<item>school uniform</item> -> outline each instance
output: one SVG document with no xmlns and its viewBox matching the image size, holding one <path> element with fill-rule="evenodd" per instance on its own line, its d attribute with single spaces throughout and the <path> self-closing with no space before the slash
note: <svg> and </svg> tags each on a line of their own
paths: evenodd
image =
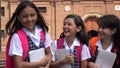
<svg viewBox="0 0 120 68">
<path fill-rule="evenodd" d="M 15 55 L 19 56 L 23 56 L 23 53 L 22 44 L 17 33 L 13 34 L 13 35 L 11 39 L 10 46 L 9 55 L 11 56 Z M 39 26 L 36 25 L 35 28 L 35 34 L 34 35 L 29 31 L 25 28 L 23 28 L 23 30 L 26 34 L 28 38 L 29 36 L 28 40 L 29 40 L 31 40 L 29 41 L 28 42 L 30 45 L 30 41 L 32 42 L 32 44 L 33 42 L 35 47 L 39 47 L 40 45 L 41 40 L 40 33 L 42 30 Z M 48 34 L 46 31 L 45 36 L 44 48 L 50 47 L 51 43 L 52 43 L 52 39 L 51 39 L 49 34 Z"/>
<path fill-rule="evenodd" d="M 98 37 L 93 37 L 90 41 L 90 49 L 92 58 L 88 61 L 93 62 L 97 61 L 96 60 L 97 55 L 99 50 L 103 50 L 107 52 L 111 52 L 114 53 L 119 54 L 120 53 L 116 51 L 118 51 L 118 48 L 114 47 L 113 46 L 113 42 L 111 42 L 111 44 L 105 49 L 104 50 L 102 46 L 101 39 Z M 120 68 L 120 60 L 118 54 L 117 56 L 112 68 Z"/>
<path fill-rule="evenodd" d="M 87 60 L 87 59 L 91 58 L 90 54 L 89 49 L 86 44 L 83 44 L 81 54 L 81 61 Z M 72 45 L 70 46 L 72 47 L 68 47 L 67 42 L 66 44 L 66 39 L 65 39 L 63 44 L 64 48 L 64 49 L 68 49 L 72 51 L 73 54 L 74 52 L 74 56 L 75 55 L 74 51 L 75 53 L 75 48 L 76 46 L 80 46 L 80 41 L 76 38 L 75 38 Z M 53 56 L 52 59 L 52 61 L 56 61 L 55 52 L 55 51 L 57 48 L 57 41 L 56 39 L 51 47 L 51 52 Z M 76 57 L 77 56 L 75 56 L 75 57 Z"/>
</svg>

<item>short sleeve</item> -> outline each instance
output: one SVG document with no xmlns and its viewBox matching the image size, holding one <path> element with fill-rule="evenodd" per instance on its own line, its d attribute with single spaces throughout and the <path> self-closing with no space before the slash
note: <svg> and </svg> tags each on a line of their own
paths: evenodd
<svg viewBox="0 0 120 68">
<path fill-rule="evenodd" d="M 55 61 L 56 57 L 55 59 L 55 51 L 57 48 L 57 40 L 55 40 L 52 45 L 50 49 L 51 49 L 52 57 L 52 61 Z"/>
<path fill-rule="evenodd" d="M 87 59 L 91 58 L 90 52 L 89 49 L 85 43 L 82 48 L 81 59 L 81 61 L 87 60 Z"/>
<path fill-rule="evenodd" d="M 22 46 L 21 42 L 17 33 L 13 34 L 13 35 L 11 39 L 10 45 L 9 54 L 11 56 L 15 55 L 22 56 L 23 50 L 22 51 Z"/>
<path fill-rule="evenodd" d="M 45 35 L 45 48 L 49 47 L 51 45 L 52 41 L 52 40 L 49 34 L 46 32 Z"/>
</svg>

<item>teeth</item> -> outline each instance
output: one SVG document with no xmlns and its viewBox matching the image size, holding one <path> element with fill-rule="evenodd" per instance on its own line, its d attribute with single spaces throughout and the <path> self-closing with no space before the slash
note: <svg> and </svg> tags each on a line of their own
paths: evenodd
<svg viewBox="0 0 120 68">
<path fill-rule="evenodd" d="M 63 30 L 66 31 L 70 31 L 68 30 Z"/>
</svg>

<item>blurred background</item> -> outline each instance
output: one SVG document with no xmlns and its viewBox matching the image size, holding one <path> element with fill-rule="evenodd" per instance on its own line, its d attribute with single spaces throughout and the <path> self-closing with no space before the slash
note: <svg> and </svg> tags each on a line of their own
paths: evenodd
<svg viewBox="0 0 120 68">
<path fill-rule="evenodd" d="M 96 20 L 101 16 L 107 14 L 112 14 L 117 15 L 120 19 L 120 0 L 30 0 L 34 2 L 34 3 L 38 8 L 44 17 L 46 22 L 47 22 L 47 24 L 49 28 L 49 35 L 50 33 L 52 40 L 53 38 L 53 41 L 58 38 L 60 37 L 58 36 L 62 33 L 62 29 L 63 21 L 66 15 L 71 14 L 77 14 L 81 16 L 85 24 L 87 31 L 88 32 L 90 32 L 92 30 L 97 31 L 98 27 L 96 23 Z M 23 0 L 0 0 L 0 68 L 4 68 L 5 60 L 5 49 L 8 37 L 5 37 L 5 26 L 7 22 L 10 18 L 14 12 L 18 4 L 22 1 L 25 1 Z"/>
</svg>

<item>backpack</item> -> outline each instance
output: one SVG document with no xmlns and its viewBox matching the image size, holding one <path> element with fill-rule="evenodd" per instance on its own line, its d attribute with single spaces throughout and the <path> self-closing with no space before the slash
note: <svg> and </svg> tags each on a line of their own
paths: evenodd
<svg viewBox="0 0 120 68">
<path fill-rule="evenodd" d="M 28 42 L 27 37 L 25 32 L 21 29 L 22 30 L 18 30 L 18 32 L 17 32 L 22 44 L 23 52 L 22 60 L 24 60 L 26 57 L 28 53 Z M 6 68 L 15 68 L 13 56 L 9 56 L 9 51 L 11 38 L 13 36 L 10 36 L 7 43 L 6 48 Z M 43 42 L 45 42 L 45 35 L 44 37 L 45 34 L 43 30 L 40 32 L 41 37 Z"/>
<path fill-rule="evenodd" d="M 77 54 L 78 61 L 81 65 L 81 56 L 82 48 L 83 44 L 81 43 L 80 42 L 80 46 L 77 46 L 75 47 Z M 57 49 L 62 49 L 63 48 L 64 38 L 65 37 L 58 39 L 57 42 Z"/>
<path fill-rule="evenodd" d="M 89 43 L 90 47 L 90 52 L 92 57 L 93 57 L 97 48 L 96 44 L 95 46 L 96 42 L 100 39 L 97 37 L 93 37 L 90 41 Z"/>
</svg>

